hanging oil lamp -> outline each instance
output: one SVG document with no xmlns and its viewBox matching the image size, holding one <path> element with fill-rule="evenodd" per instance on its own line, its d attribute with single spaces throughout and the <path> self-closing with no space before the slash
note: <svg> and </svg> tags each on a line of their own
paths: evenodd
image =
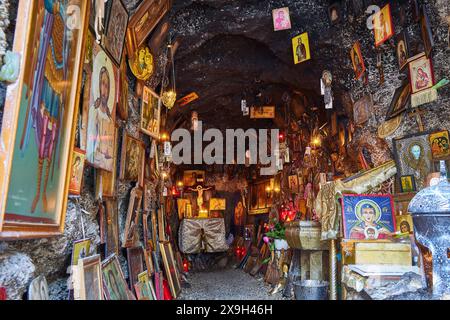
<svg viewBox="0 0 450 320">
<path fill-rule="evenodd" d="M 177 97 L 175 82 L 175 70 L 173 53 L 172 48 L 173 48 L 172 44 L 169 43 L 168 47 L 168 51 L 170 55 L 170 57 L 169 61 L 171 65 L 171 74 L 169 77 L 172 79 L 167 79 L 167 85 L 165 89 L 164 88 L 161 97 L 162 102 L 169 110 L 172 109 L 176 101 Z M 164 81 L 162 82 L 166 81 L 165 71 L 164 73 L 163 80 Z M 165 88 L 164 83 L 163 84 L 163 88 L 164 86 Z"/>
</svg>

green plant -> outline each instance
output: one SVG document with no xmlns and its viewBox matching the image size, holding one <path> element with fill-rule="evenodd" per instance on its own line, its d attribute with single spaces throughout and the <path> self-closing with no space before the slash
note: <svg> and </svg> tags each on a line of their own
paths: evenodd
<svg viewBox="0 0 450 320">
<path fill-rule="evenodd" d="M 277 239 L 284 240 L 286 239 L 285 234 L 285 228 L 282 224 L 278 222 L 271 231 L 267 232 L 266 235 L 268 237 L 272 239 Z"/>
</svg>

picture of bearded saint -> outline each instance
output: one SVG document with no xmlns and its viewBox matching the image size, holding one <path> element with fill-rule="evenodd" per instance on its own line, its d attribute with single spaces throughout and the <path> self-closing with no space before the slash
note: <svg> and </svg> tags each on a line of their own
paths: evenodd
<svg viewBox="0 0 450 320">
<path fill-rule="evenodd" d="M 430 171 L 429 162 L 429 156 L 426 155 L 424 147 L 417 141 L 410 144 L 407 149 L 407 154 L 404 155 L 404 160 L 406 164 L 412 171 L 415 178 L 416 183 L 418 190 L 424 188 L 427 176 Z"/>
<path fill-rule="evenodd" d="M 72 49 L 66 24 L 67 1 L 49 0 L 44 0 L 44 8 L 39 10 L 38 14 L 44 17 L 38 16 L 37 21 L 43 21 L 41 29 L 36 28 L 35 33 L 40 40 L 35 47 L 36 58 L 32 57 L 25 57 L 34 61 L 27 82 L 31 84 L 26 94 L 29 102 L 27 109 L 25 124 L 20 144 L 20 148 L 23 153 L 28 149 L 31 132 L 35 130 L 35 141 L 38 148 L 38 168 L 36 186 L 36 193 L 31 208 L 31 213 L 35 212 L 42 195 L 43 212 L 48 212 L 47 191 L 48 181 L 51 168 L 53 176 L 55 160 L 59 166 L 59 159 L 55 159 L 59 141 L 61 124 L 65 106 L 64 102 L 70 93 L 65 84 L 69 82 L 68 58 Z M 46 163 L 45 173 L 43 178 L 44 164 Z M 41 189 L 42 183 L 44 177 L 43 189 Z"/>
</svg>

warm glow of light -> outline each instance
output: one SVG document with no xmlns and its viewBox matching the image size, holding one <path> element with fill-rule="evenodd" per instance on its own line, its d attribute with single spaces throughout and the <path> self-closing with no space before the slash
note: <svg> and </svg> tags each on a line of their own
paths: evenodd
<svg viewBox="0 0 450 320">
<path fill-rule="evenodd" d="M 178 187 L 183 187 L 184 185 L 182 181 L 178 181 L 177 184 Z"/>
<path fill-rule="evenodd" d="M 177 96 L 176 92 L 172 90 L 168 90 L 163 93 L 161 99 L 164 105 L 169 109 L 173 108 L 174 105 L 176 101 Z"/>
<path fill-rule="evenodd" d="M 316 137 L 312 140 L 312 144 L 318 146 L 321 144 L 321 140 L 320 137 Z"/>
<path fill-rule="evenodd" d="M 164 134 L 163 132 L 160 136 L 160 140 L 163 141 L 167 141 L 169 140 L 169 136 L 168 134 L 164 132 Z"/>
</svg>

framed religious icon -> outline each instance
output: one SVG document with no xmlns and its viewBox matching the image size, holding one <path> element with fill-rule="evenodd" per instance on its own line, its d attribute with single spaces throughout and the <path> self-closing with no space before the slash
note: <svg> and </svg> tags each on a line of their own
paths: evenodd
<svg viewBox="0 0 450 320">
<path fill-rule="evenodd" d="M 260 181 L 250 185 L 250 195 L 248 200 L 249 202 L 248 208 L 249 208 L 248 214 L 251 215 L 265 214 L 269 212 L 271 205 L 270 193 L 274 192 L 270 180 L 263 180 L 265 181 Z"/>
<path fill-rule="evenodd" d="M 409 75 L 411 87 L 411 93 L 414 94 L 421 91 L 428 89 L 434 86 L 434 73 L 432 64 L 431 59 L 427 58 L 425 54 L 423 53 L 410 59 L 409 66 Z"/>
<path fill-rule="evenodd" d="M 386 121 L 394 118 L 406 111 L 407 111 L 410 105 L 411 93 L 411 88 L 409 83 L 405 82 L 398 88 L 397 88 L 395 92 L 386 116 Z"/>
<path fill-rule="evenodd" d="M 116 178 L 117 158 L 118 148 L 115 144 L 113 147 L 113 164 L 112 171 L 108 171 L 100 169 L 97 169 L 96 172 L 95 194 L 97 199 L 104 198 L 116 198 Z M 115 132 L 115 136 L 114 140 L 118 142 L 118 128 L 116 125 Z"/>
<path fill-rule="evenodd" d="M 19 2 L 14 44 L 12 51 L 21 54 L 18 79 L 7 88 L 5 104 L 3 109 L 0 157 L 0 239 L 28 239 L 54 236 L 63 234 L 72 161 L 72 156 L 80 95 L 82 68 L 85 46 L 85 38 L 88 22 L 89 2 L 79 0 L 53 1 L 55 10 L 50 9 L 44 0 L 24 0 Z M 71 30 L 69 21 L 73 18 L 66 13 L 70 6 L 78 8 L 79 28 Z M 71 38 L 66 38 L 70 31 Z"/>
<path fill-rule="evenodd" d="M 74 281 L 74 300 L 86 300 L 90 301 L 103 300 L 103 284 L 101 266 L 101 260 L 99 254 L 93 256 L 80 259 L 79 258 L 77 270 L 73 276 L 77 278 Z"/>
<path fill-rule="evenodd" d="M 328 9 L 328 13 L 329 19 L 332 25 L 334 25 L 340 22 L 342 17 L 342 13 L 341 4 L 340 2 L 335 2 L 329 6 Z"/>
<path fill-rule="evenodd" d="M 296 175 L 291 175 L 288 177 L 289 189 L 291 193 L 298 193 L 299 191 L 299 186 L 298 175 L 294 174 Z"/>
<path fill-rule="evenodd" d="M 106 260 L 102 262 L 102 270 L 103 286 L 106 300 L 134 300 L 131 293 L 128 288 L 117 256 L 115 255 L 110 255 Z"/>
<path fill-rule="evenodd" d="M 170 242 L 160 242 L 160 248 L 163 261 L 166 273 L 167 280 L 168 280 L 171 293 L 173 298 L 176 299 L 179 295 L 181 291 L 180 275 L 177 267 L 175 261 L 172 249 Z"/>
<path fill-rule="evenodd" d="M 93 47 L 93 64 L 88 121 L 87 134 L 87 161 L 94 167 L 112 172 L 114 162 L 113 155 L 115 143 L 115 121 L 116 105 L 118 94 L 117 88 L 118 71 L 109 57 L 98 44 L 94 42 Z"/>
<path fill-rule="evenodd" d="M 139 47 L 144 43 L 146 39 L 163 17 L 169 10 L 172 4 L 172 0 L 147 0 L 142 2 L 136 10 L 133 16 L 130 18 L 127 29 L 127 47 L 128 57 L 132 56 L 137 49 Z"/>
<path fill-rule="evenodd" d="M 109 9 L 108 18 L 104 35 L 102 39 L 102 45 L 112 58 L 116 65 L 120 67 L 122 60 L 122 55 L 125 42 L 125 38 L 126 34 L 128 21 L 129 17 L 128 12 L 126 7 L 121 0 L 109 0 Z"/>
<path fill-rule="evenodd" d="M 353 110 L 354 119 L 355 125 L 362 125 L 368 121 L 373 111 L 373 100 L 371 95 L 365 95 L 365 96 L 354 103 Z"/>
<path fill-rule="evenodd" d="M 143 251 L 142 247 L 138 246 L 140 247 L 127 248 L 127 256 L 128 268 L 129 284 L 131 291 L 134 291 L 134 286 L 138 281 L 138 275 L 142 273 L 144 270 L 144 260 Z"/>
<path fill-rule="evenodd" d="M 211 198 L 209 201 L 209 210 L 212 211 L 225 211 L 226 209 L 226 199 L 216 198 Z"/>
<path fill-rule="evenodd" d="M 106 226 L 105 230 L 106 232 L 105 255 L 108 256 L 112 254 L 119 254 L 119 249 L 120 247 L 119 240 L 118 211 L 118 205 L 116 200 L 108 200 L 104 203 L 106 203 L 105 217 Z"/>
<path fill-rule="evenodd" d="M 250 107 L 250 113 L 249 115 L 250 119 L 271 119 L 275 118 L 276 108 L 275 106 L 264 106 L 258 107 L 252 106 L 254 107 Z"/>
<path fill-rule="evenodd" d="M 446 158 L 450 157 L 449 134 L 448 130 L 444 130 L 442 131 L 430 134 L 429 139 L 431 150 L 432 156 L 434 160 L 446 159 Z"/>
<path fill-rule="evenodd" d="M 356 79 L 359 80 L 363 75 L 366 70 L 366 69 L 363 57 L 361 51 L 360 44 L 361 43 L 358 42 L 354 43 L 350 52 L 350 55 L 352 64 Z"/>
<path fill-rule="evenodd" d="M 392 21 L 391 8 L 389 3 L 378 12 L 373 15 L 373 21 L 375 40 L 375 46 L 378 47 L 391 38 L 395 34 L 393 23 Z"/>
<path fill-rule="evenodd" d="M 155 139 L 159 139 L 160 129 L 160 121 L 161 105 L 161 101 L 159 97 L 154 91 L 149 88 L 145 86 L 143 90 L 141 109 L 141 131 Z"/>
<path fill-rule="evenodd" d="M 410 135 L 400 138 L 393 139 L 393 150 L 395 158 L 398 177 L 410 175 L 414 176 L 415 183 L 418 190 L 421 190 L 425 187 L 426 179 L 429 173 L 433 172 L 432 156 L 431 149 L 429 142 L 429 138 L 430 132 L 423 132 Z"/>
<path fill-rule="evenodd" d="M 201 170 L 185 170 L 183 173 L 183 185 L 186 187 L 191 187 L 203 184 L 205 183 L 205 171 Z"/>
<path fill-rule="evenodd" d="M 153 263 L 152 253 L 152 249 L 150 248 L 144 248 L 143 252 L 144 254 L 144 259 L 147 270 L 148 275 L 150 275 L 154 274 L 155 270 Z M 154 247 L 154 246 L 155 245 L 151 246 Z"/>
<path fill-rule="evenodd" d="M 421 33 L 425 51 L 427 57 L 431 59 L 431 53 L 434 46 L 433 34 L 431 29 L 431 25 L 427 14 L 425 8 L 422 8 L 422 13 L 420 17 L 420 21 Z"/>
<path fill-rule="evenodd" d="M 395 37 L 396 41 L 396 55 L 400 70 L 404 70 L 408 64 L 408 60 L 410 57 L 409 45 L 408 36 L 406 32 L 407 31 L 403 31 Z"/>
<path fill-rule="evenodd" d="M 387 239 L 390 234 L 396 231 L 396 225 L 394 208 L 393 203 L 393 199 L 391 195 L 366 195 L 344 194 L 342 201 L 342 210 L 344 235 L 344 239 L 369 240 Z"/>
<path fill-rule="evenodd" d="M 119 82 L 120 92 L 119 102 L 117 108 L 117 112 L 119 116 L 122 120 L 128 120 L 128 98 L 129 86 L 127 74 L 127 67 L 125 59 L 125 54 L 123 54 L 122 62 L 120 70 Z"/>
<path fill-rule="evenodd" d="M 123 134 L 122 149 L 120 168 L 120 179 L 127 181 L 134 181 L 138 182 L 141 187 L 143 184 L 144 176 L 144 168 L 145 150 L 144 145 L 142 141 L 135 138 L 127 133 Z"/>
<path fill-rule="evenodd" d="M 292 46 L 293 50 L 294 64 L 297 64 L 302 63 L 311 59 L 310 47 L 308 33 L 306 32 L 292 38 Z"/>
<path fill-rule="evenodd" d="M 82 186 L 84 169 L 86 154 L 85 152 L 77 148 L 76 147 L 73 151 L 71 171 L 69 186 L 69 193 L 73 195 L 80 195 Z"/>
<path fill-rule="evenodd" d="M 414 177 L 413 175 L 408 175 L 404 176 L 401 176 L 400 179 L 401 192 L 406 193 L 414 192 L 416 191 L 416 187 Z"/>
<path fill-rule="evenodd" d="M 156 300 L 156 296 L 155 291 L 153 287 L 153 285 L 147 275 L 147 280 L 145 280 L 145 282 L 141 281 L 137 282 L 134 286 L 134 287 L 136 294 L 137 300 Z M 145 272 L 141 274 L 147 274 L 147 272 Z"/>
<path fill-rule="evenodd" d="M 403 214 L 405 215 L 400 215 L 396 216 L 396 219 L 397 231 L 404 234 L 413 234 L 414 230 L 413 227 L 413 223 L 412 216 L 408 214 Z"/>
<path fill-rule="evenodd" d="M 291 24 L 289 8 L 287 7 L 282 7 L 284 8 L 280 8 L 272 10 L 272 14 L 274 27 L 274 31 L 278 31 L 291 29 Z"/>
<path fill-rule="evenodd" d="M 90 255 L 90 250 L 91 240 L 89 239 L 83 239 L 74 242 L 73 247 L 71 261 L 71 265 L 73 266 L 78 265 L 78 260 L 86 257 Z"/>
<path fill-rule="evenodd" d="M 133 246 L 136 242 L 138 238 L 138 227 L 140 219 L 141 212 L 142 192 L 140 188 L 136 187 L 131 190 L 128 207 L 123 238 L 122 243 L 122 247 L 128 248 Z"/>
</svg>

